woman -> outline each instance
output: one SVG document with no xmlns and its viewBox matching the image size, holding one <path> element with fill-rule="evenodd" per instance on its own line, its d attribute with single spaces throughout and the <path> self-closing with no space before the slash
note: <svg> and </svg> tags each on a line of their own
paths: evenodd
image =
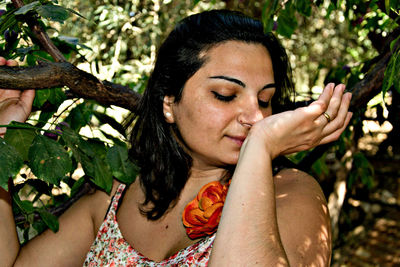
<svg viewBox="0 0 400 267">
<path fill-rule="evenodd" d="M 91 266 L 120 264 L 127 265 L 250 266 L 258 264 L 269 266 L 329 266 L 331 250 L 329 215 L 323 193 L 314 179 L 301 171 L 286 168 L 273 175 L 272 160 L 279 156 L 307 149 L 336 140 L 352 118 L 348 111 L 351 95 L 344 92 L 344 85 L 327 85 L 318 100 L 304 108 L 278 113 L 287 102 L 291 89 L 288 63 L 286 54 L 272 34 L 264 34 L 261 23 L 232 11 L 210 11 L 188 17 L 179 23 L 160 48 L 156 64 L 141 102 L 132 136 L 133 149 L 131 154 L 141 169 L 138 179 L 128 187 L 115 182 L 111 196 L 101 191 L 84 197 L 60 217 L 60 229 L 56 234 L 48 230 L 20 249 L 15 235 L 9 196 L 1 189 L 0 213 L 1 225 L 0 261 L 19 266 L 75 266 L 83 264 Z M 34 93 L 30 91 L 19 92 L 3 90 L 0 94 L 0 123 L 5 124 L 12 120 L 24 121 L 28 116 Z M 1 59 L 0 65 L 15 63 Z M 195 199 L 205 194 L 204 199 Z"/>
</svg>

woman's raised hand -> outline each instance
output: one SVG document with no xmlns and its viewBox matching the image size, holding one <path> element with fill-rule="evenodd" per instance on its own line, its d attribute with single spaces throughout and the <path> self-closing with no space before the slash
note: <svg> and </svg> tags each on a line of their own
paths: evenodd
<svg viewBox="0 0 400 267">
<path fill-rule="evenodd" d="M 280 155 L 284 155 L 309 149 L 321 144 L 328 143 L 337 140 L 348 124 L 351 118 L 352 113 L 348 111 L 351 98 L 351 93 L 344 93 L 345 85 L 342 84 L 335 86 L 332 82 L 325 87 L 323 92 L 318 99 L 307 106 L 291 111 L 284 112 L 270 116 L 256 123 L 252 128 L 249 136 L 257 136 L 263 140 L 272 159 Z"/>
<path fill-rule="evenodd" d="M 0 89 L 0 125 L 7 125 L 12 121 L 16 121 L 23 122 L 27 119 L 30 113 L 35 94 L 35 90 L 24 90 L 24 91 L 5 89 Z M 19 64 L 14 60 L 7 60 L 0 56 L 0 66 L 16 66 Z M 6 128 L 0 126 L 0 136 L 4 135 Z"/>
</svg>

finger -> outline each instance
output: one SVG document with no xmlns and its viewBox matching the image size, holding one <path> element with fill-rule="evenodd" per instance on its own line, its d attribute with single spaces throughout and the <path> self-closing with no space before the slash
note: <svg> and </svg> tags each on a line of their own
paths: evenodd
<svg viewBox="0 0 400 267">
<path fill-rule="evenodd" d="M 6 65 L 11 67 L 14 66 L 18 66 L 18 62 L 14 60 L 7 60 L 6 63 Z"/>
<path fill-rule="evenodd" d="M 310 149 L 319 145 L 326 144 L 337 140 L 343 132 L 348 125 L 351 119 L 353 114 L 352 112 L 348 112 L 346 116 L 345 122 L 343 126 L 335 131 L 324 137 L 320 140 L 318 142 L 306 144 L 302 144 L 295 147 L 292 147 L 286 150 L 281 152 L 280 155 L 287 155 L 298 152 L 303 151 Z"/>
<path fill-rule="evenodd" d="M 351 93 L 347 93 L 343 95 L 342 100 L 340 104 L 339 110 L 336 117 L 331 122 L 327 124 L 323 130 L 323 135 L 326 136 L 334 132 L 338 129 L 342 128 L 345 123 L 347 116 L 352 96 L 352 94 Z"/>
<path fill-rule="evenodd" d="M 3 57 L 0 57 L 0 66 L 5 65 L 7 60 Z"/>
<path fill-rule="evenodd" d="M 330 100 L 329 105 L 326 111 L 325 111 L 329 116 L 331 121 L 335 119 L 337 115 L 342 102 L 343 93 L 345 89 L 345 85 L 343 84 L 337 85 L 334 89 L 332 97 Z"/>
<path fill-rule="evenodd" d="M 308 106 L 312 112 L 315 112 L 315 119 L 319 119 L 318 118 L 322 113 L 326 111 L 329 105 L 330 99 L 332 98 L 334 87 L 334 83 L 329 83 L 325 88 L 322 93 L 317 100 L 313 102 Z"/>
<path fill-rule="evenodd" d="M 23 104 L 25 111 L 27 115 L 31 112 L 31 108 L 34 100 L 35 94 L 35 90 L 31 89 L 29 90 L 24 90 L 21 94 L 21 95 L 20 99 Z"/>
<path fill-rule="evenodd" d="M 348 125 L 353 115 L 353 113 L 352 112 L 348 112 L 346 116 L 346 118 L 343 126 L 332 133 L 326 136 L 321 140 L 320 144 L 324 144 L 332 142 L 337 140 L 343 132 Z"/>
</svg>

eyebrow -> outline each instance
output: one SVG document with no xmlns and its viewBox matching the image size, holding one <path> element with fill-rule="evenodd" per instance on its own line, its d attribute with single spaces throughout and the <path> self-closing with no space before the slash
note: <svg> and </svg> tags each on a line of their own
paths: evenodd
<svg viewBox="0 0 400 267">
<path fill-rule="evenodd" d="M 246 86 L 246 84 L 239 80 L 235 78 L 227 76 L 221 75 L 217 75 L 219 76 L 211 76 L 208 78 L 213 79 L 221 79 L 237 84 L 242 87 L 245 88 Z M 264 85 L 260 91 L 266 89 L 271 88 L 275 88 L 276 86 L 276 84 L 275 83 L 272 83 Z"/>
<path fill-rule="evenodd" d="M 261 90 L 267 89 L 270 88 L 276 88 L 276 84 L 274 83 L 269 83 L 271 84 L 266 84 Z"/>
<path fill-rule="evenodd" d="M 244 88 L 247 86 L 241 81 L 237 79 L 230 77 L 221 75 L 219 76 L 212 76 L 208 78 L 215 79 L 222 79 L 227 81 L 232 82 L 239 85 Z"/>
</svg>

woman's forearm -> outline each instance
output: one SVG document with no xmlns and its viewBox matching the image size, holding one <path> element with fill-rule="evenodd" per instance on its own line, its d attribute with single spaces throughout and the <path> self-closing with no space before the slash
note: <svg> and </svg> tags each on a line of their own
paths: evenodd
<svg viewBox="0 0 400 267">
<path fill-rule="evenodd" d="M 11 201 L 11 197 L 9 193 L 0 187 L 0 249 L 0 261 L 2 266 L 12 266 L 18 254 L 20 248 L 15 225 L 12 209 Z"/>
<path fill-rule="evenodd" d="M 224 207 L 210 262 L 210 266 L 251 266 L 256 264 L 274 266 L 289 266 L 287 256 L 282 245 L 279 233 L 276 214 L 275 193 L 272 171 L 271 159 L 262 142 L 251 140 L 245 142 L 234 174 L 231 182 L 227 198 Z"/>
</svg>

